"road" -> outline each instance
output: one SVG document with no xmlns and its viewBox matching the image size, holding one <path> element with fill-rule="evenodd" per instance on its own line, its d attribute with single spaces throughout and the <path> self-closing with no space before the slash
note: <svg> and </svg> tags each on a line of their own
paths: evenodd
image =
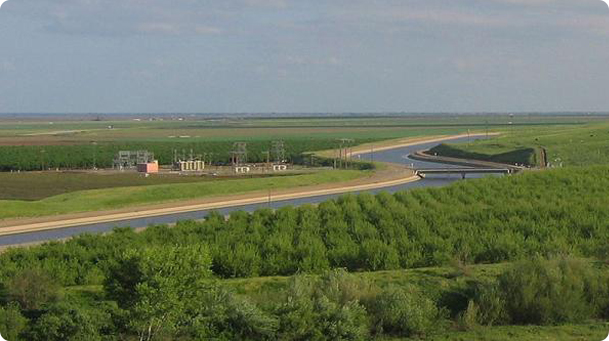
<svg viewBox="0 0 609 341">
<path fill-rule="evenodd" d="M 116 227 L 123 227 L 142 228 L 156 224 L 171 224 L 181 220 L 195 220 L 202 219 L 212 210 L 225 215 L 237 210 L 252 211 L 262 208 L 270 207 L 275 209 L 286 206 L 296 206 L 306 204 L 316 204 L 345 194 L 327 194 L 281 200 L 264 201 L 258 200 L 258 202 L 211 209 L 203 208 L 181 212 L 131 218 L 119 220 L 80 224 L 64 228 L 55 226 L 49 229 L 37 230 L 33 232 L 6 235 L 0 236 L 0 246 L 4 246 L 35 243 L 43 241 L 63 239 L 83 233 L 101 233 L 110 231 Z M 438 167 L 438 163 L 418 161 L 406 157 L 416 151 L 432 148 L 439 143 L 435 142 L 422 143 L 376 152 L 372 156 L 368 153 L 358 155 L 363 160 L 372 159 L 379 161 L 412 166 L 419 168 L 429 168 Z M 460 179 L 460 176 L 448 176 L 430 177 L 416 182 L 406 181 L 396 185 L 388 185 L 382 188 L 370 189 L 358 189 L 351 191 L 351 193 L 359 193 L 364 191 L 374 193 L 384 191 L 392 193 L 398 191 L 416 188 L 444 186 Z M 444 140 L 445 142 L 462 143 L 471 140 L 485 138 L 484 137 L 464 137 Z M 458 167 L 460 166 L 442 165 L 444 167 Z"/>
</svg>

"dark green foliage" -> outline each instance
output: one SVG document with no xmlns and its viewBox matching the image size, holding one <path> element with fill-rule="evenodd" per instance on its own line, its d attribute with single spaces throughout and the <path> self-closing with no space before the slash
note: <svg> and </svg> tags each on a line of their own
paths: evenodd
<svg viewBox="0 0 609 341">
<path fill-rule="evenodd" d="M 30 310 L 39 309 L 46 304 L 58 299 L 60 287 L 54 279 L 44 270 L 37 268 L 25 269 L 17 273 L 7 281 L 6 286 L 7 299 L 17 303 L 25 310 Z"/>
<path fill-rule="evenodd" d="M 62 285 L 100 284 L 103 274 L 119 255 L 132 248 L 163 247 L 167 245 L 207 245 L 212 259 L 212 271 L 221 278 L 290 275 L 300 271 L 318 273 L 338 267 L 354 270 L 380 270 L 445 265 L 456 259 L 468 264 L 510 261 L 537 255 L 546 256 L 570 253 L 591 258 L 601 253 L 609 237 L 609 168 L 605 167 L 555 170 L 501 178 L 490 178 L 457 183 L 444 188 L 431 188 L 388 194 L 348 196 L 322 203 L 318 206 L 286 207 L 275 211 L 264 209 L 251 213 L 233 212 L 228 219 L 214 213 L 203 222 L 182 221 L 176 227 L 154 226 L 139 234 L 125 228 L 108 235 L 83 235 L 62 243 L 55 242 L 28 249 L 13 249 L 0 255 L 0 281 L 5 283 L 23 269 L 42 268 Z"/>
<path fill-rule="evenodd" d="M 372 316 L 374 329 L 377 334 L 389 334 L 403 336 L 424 336 L 428 334 L 440 323 L 442 316 L 434 301 L 427 297 L 414 287 L 391 287 L 382 292 L 367 305 Z"/>
<path fill-rule="evenodd" d="M 0 146 L 0 171 L 25 171 L 45 169 L 76 169 L 97 167 L 102 168 L 111 168 L 114 156 L 119 150 L 147 150 L 153 152 L 161 164 L 172 164 L 175 150 L 179 152 L 193 150 L 196 154 L 213 153 L 212 163 L 223 164 L 229 164 L 234 142 L 226 141 L 203 141 L 201 142 L 135 142 L 87 144 L 77 145 L 19 146 Z M 286 156 L 289 162 L 301 164 L 311 163 L 318 166 L 331 166 L 330 160 L 304 155 L 305 152 L 336 148 L 337 142 L 333 139 L 305 139 L 301 140 L 285 140 Z M 265 153 L 270 147 L 270 141 L 249 141 L 248 146 L 248 162 L 266 162 L 267 157 Z M 355 163 L 356 168 L 369 169 L 370 163 Z M 358 139 L 358 143 L 365 143 L 375 141 L 372 139 Z"/>
<path fill-rule="evenodd" d="M 488 161 L 493 162 L 531 166 L 535 167 L 539 165 L 539 162 L 536 149 L 532 148 L 524 148 L 503 153 L 490 155 L 474 152 L 472 152 L 462 149 L 462 147 L 445 144 L 441 144 L 429 150 L 429 154 L 434 155 L 451 157 L 463 159 Z"/>
<path fill-rule="evenodd" d="M 481 308 L 480 313 L 480 321 L 485 324 L 500 323 L 527 324 L 553 324 L 574 323 L 601 316 L 609 303 L 608 282 L 609 278 L 597 270 L 593 269 L 589 263 L 569 258 L 561 258 L 549 261 L 538 259 L 517 263 L 514 267 L 500 276 L 497 282 L 487 285 L 478 295 L 477 300 Z"/>
<path fill-rule="evenodd" d="M 370 294 L 368 285 L 359 281 L 351 275 L 342 270 L 329 271 L 318 280 L 303 276 L 297 276 L 292 279 L 284 302 L 278 309 L 277 314 L 280 318 L 279 339 L 288 341 L 293 340 L 367 340 L 369 334 L 367 313 L 360 300 Z"/>
<path fill-rule="evenodd" d="M 47 328 L 78 338 L 89 330 L 109 330 L 108 334 L 139 334 L 145 339 L 168 339 L 319 340 L 332 339 L 361 340 L 373 333 L 425 336 L 438 315 L 438 309 L 428 299 L 407 288 L 375 289 L 350 277 L 346 272 L 327 269 L 377 270 L 431 266 L 457 261 L 463 264 L 515 261 L 566 254 L 589 257 L 604 254 L 609 233 L 609 167 L 593 167 L 522 174 L 518 176 L 461 182 L 444 188 L 375 195 L 350 195 L 314 206 L 288 207 L 277 210 L 263 209 L 253 213 L 235 212 L 228 219 L 215 212 L 202 222 L 184 221 L 175 227 L 153 226 L 140 233 L 121 228 L 109 235 L 83 235 L 62 243 L 55 242 L 29 248 L 9 250 L 0 255 L 0 283 L 10 289 L 30 271 L 40 271 L 45 274 L 41 281 L 65 286 L 105 284 L 106 298 L 114 300 L 120 308 L 99 314 L 74 304 L 66 308 L 43 295 L 30 301 L 18 299 L 13 290 L 8 290 L 10 300 L 21 301 L 30 322 L 30 333 Z M 432 296 L 439 306 L 450 310 L 464 330 L 480 324 L 557 324 L 606 317 L 609 306 L 609 281 L 591 266 L 567 259 L 522 262 L 494 282 L 472 285 L 466 289 Z M 321 278 L 298 275 L 278 307 L 272 302 L 258 306 L 221 288 L 210 280 L 212 273 L 221 278 L 295 274 L 299 272 L 322 273 Z M 19 317 L 12 311 L 11 319 L 18 325 Z M 467 271 L 461 271 L 458 276 L 467 277 Z M 150 326 L 156 333 L 146 334 Z M 31 309 L 40 309 L 35 316 Z"/>
<path fill-rule="evenodd" d="M 4 338 L 8 340 L 13 341 L 25 340 L 26 339 L 20 338 L 20 334 L 25 330 L 28 320 L 22 315 L 19 307 L 16 303 L 12 303 L 5 307 L 0 307 L 0 333 Z"/>
<path fill-rule="evenodd" d="M 214 287 L 207 291 L 202 300 L 198 302 L 198 306 L 196 312 L 196 316 L 190 326 L 186 327 L 183 333 L 198 340 L 199 339 L 205 340 L 209 339 L 218 340 L 274 340 L 278 327 L 278 319 L 263 311 L 255 305 L 243 298 L 239 298 L 225 290 L 218 287 Z"/>
<path fill-rule="evenodd" d="M 105 313 L 99 310 L 89 311 L 79 305 L 64 302 L 54 305 L 34 322 L 27 332 L 26 339 L 32 341 L 102 341 L 115 339 L 108 332 L 112 333 L 113 331 L 108 325 L 110 322 L 110 317 Z"/>
<path fill-rule="evenodd" d="M 204 248 L 193 246 L 185 247 L 158 247 L 127 251 L 117 259 L 116 263 L 110 267 L 105 287 L 109 297 L 117 301 L 120 308 L 129 311 L 130 325 L 140 336 L 140 340 L 152 340 L 158 335 L 174 335 L 181 325 L 191 323 L 192 316 L 187 313 L 196 309 L 202 295 L 207 291 L 209 285 L 207 281 L 211 276 L 210 266 L 211 262 L 207 252 Z"/>
</svg>

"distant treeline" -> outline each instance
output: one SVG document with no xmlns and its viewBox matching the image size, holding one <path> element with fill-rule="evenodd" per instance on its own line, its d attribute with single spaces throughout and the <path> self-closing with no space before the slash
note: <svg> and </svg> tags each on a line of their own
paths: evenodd
<svg viewBox="0 0 609 341">
<path fill-rule="evenodd" d="M 31 146 L 0 146 L 0 171 L 30 171 L 46 169 L 84 169 L 96 167 L 101 168 L 112 168 L 114 157 L 119 150 L 147 150 L 153 153 L 161 164 L 172 164 L 175 150 L 180 155 L 189 156 L 192 149 L 194 155 L 205 155 L 205 160 L 217 164 L 229 164 L 231 160 L 231 151 L 233 151 L 233 143 L 226 141 L 211 141 L 207 142 L 132 142 L 65 145 Z M 338 142 L 332 139 L 285 140 L 285 153 L 286 161 L 298 164 L 331 165 L 331 161 L 310 156 L 307 152 L 337 148 Z M 271 151 L 271 162 L 273 158 L 271 140 L 266 141 L 254 141 L 248 142 L 247 153 L 248 162 L 267 162 L 267 151 Z M 374 141 L 369 139 L 361 139 L 357 143 L 365 143 Z"/>
</svg>

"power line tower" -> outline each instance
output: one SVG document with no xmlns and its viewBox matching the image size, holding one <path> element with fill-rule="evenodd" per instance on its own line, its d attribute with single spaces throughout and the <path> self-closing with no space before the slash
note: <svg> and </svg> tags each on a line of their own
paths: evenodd
<svg viewBox="0 0 609 341">
<path fill-rule="evenodd" d="M 272 151 L 274 162 L 279 163 L 285 163 L 286 161 L 286 157 L 285 144 L 283 140 L 279 140 L 275 141 L 272 141 Z"/>
<path fill-rule="evenodd" d="M 347 168 L 349 160 L 352 154 L 352 147 L 355 141 L 354 139 L 342 138 L 343 139 L 338 139 L 339 145 L 337 156 L 338 158 L 338 168 Z M 335 161 L 335 169 L 336 167 L 336 159 Z"/>
<path fill-rule="evenodd" d="M 247 163 L 247 158 L 248 154 L 247 149 L 247 143 L 245 142 L 235 142 L 233 145 L 233 150 L 231 153 L 232 157 L 231 157 L 233 165 L 235 166 L 239 166 L 244 163 Z"/>
</svg>

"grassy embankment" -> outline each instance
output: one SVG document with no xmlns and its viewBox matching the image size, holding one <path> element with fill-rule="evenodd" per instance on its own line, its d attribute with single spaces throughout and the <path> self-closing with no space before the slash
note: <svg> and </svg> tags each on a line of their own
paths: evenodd
<svg viewBox="0 0 609 341">
<path fill-rule="evenodd" d="M 609 164 L 609 123 L 605 122 L 578 126 L 530 127 L 504 130 L 503 134 L 489 140 L 478 140 L 467 145 L 445 144 L 432 149 L 431 152 L 439 155 L 499 162 L 527 164 L 535 166 L 540 165 L 542 148 L 547 151 L 547 160 L 551 165 L 560 166 L 582 166 L 598 164 L 604 165 Z"/>
<path fill-rule="evenodd" d="M 341 182 L 352 180 L 372 174 L 368 171 L 341 170 L 343 171 L 323 171 L 311 174 L 251 179 L 228 180 L 213 182 L 182 183 L 133 187 L 125 187 L 80 191 L 58 195 L 36 201 L 28 201 L 6 200 L 0 201 L 0 219 L 43 216 L 81 212 L 117 209 L 134 206 L 178 201 L 182 200 L 199 199 L 230 194 L 239 194 L 261 190 L 295 188 L 307 186 Z"/>
</svg>

